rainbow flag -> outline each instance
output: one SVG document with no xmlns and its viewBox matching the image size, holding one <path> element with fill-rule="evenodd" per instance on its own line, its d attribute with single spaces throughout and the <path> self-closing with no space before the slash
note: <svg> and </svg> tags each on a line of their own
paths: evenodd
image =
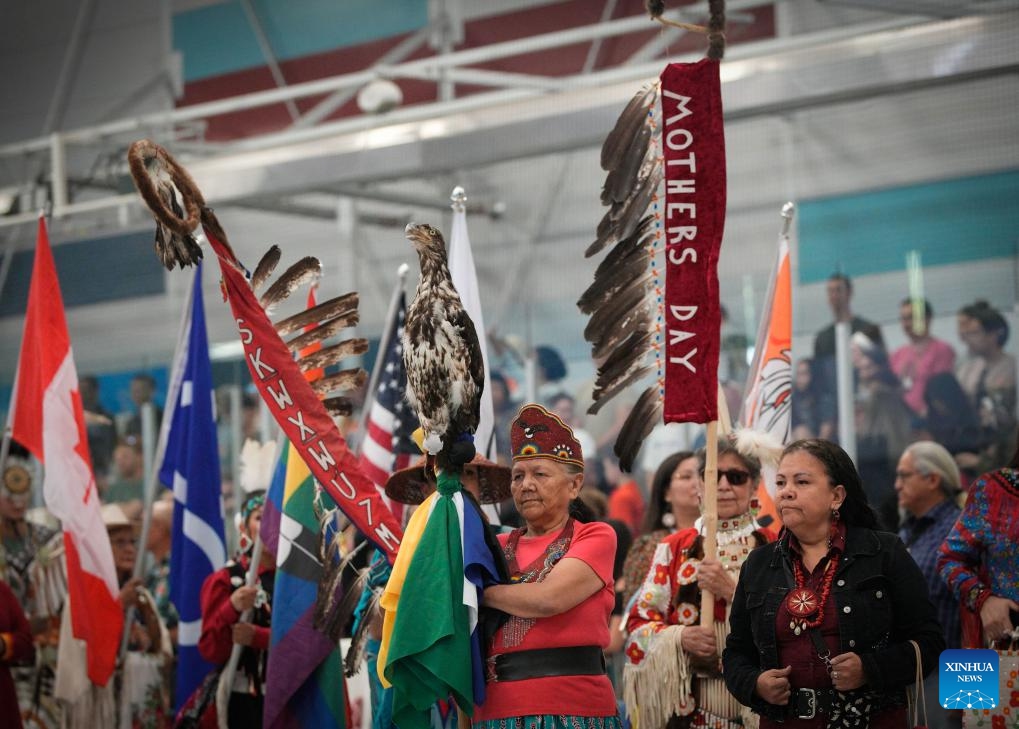
<svg viewBox="0 0 1019 729">
<path fill-rule="evenodd" d="M 292 444 L 287 443 L 278 462 L 267 497 L 261 530 L 262 540 L 278 555 L 263 718 L 266 729 L 296 729 L 308 727 L 334 727 L 345 729 L 347 725 L 346 691 L 339 648 L 312 625 L 322 564 L 319 559 L 318 537 L 321 526 L 315 507 L 316 491 L 321 501 L 320 508 L 334 509 L 335 505 L 325 493 L 318 490 L 309 470 Z"/>
<path fill-rule="evenodd" d="M 505 569 L 498 566 L 486 524 L 477 505 L 463 493 L 456 475 L 440 473 L 437 490 L 418 507 L 407 527 L 390 578 L 380 603 L 385 612 L 378 664 L 382 684 L 393 687 L 393 722 L 402 729 L 428 729 L 430 706 L 451 696 L 465 713 L 472 714 L 474 705 L 484 702 L 485 688 L 478 614 L 483 586 L 503 581 Z"/>
</svg>

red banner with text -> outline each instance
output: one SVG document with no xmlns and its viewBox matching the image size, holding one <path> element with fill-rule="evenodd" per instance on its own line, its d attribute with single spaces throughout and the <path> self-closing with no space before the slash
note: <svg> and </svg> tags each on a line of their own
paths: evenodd
<svg viewBox="0 0 1019 729">
<path fill-rule="evenodd" d="M 691 64 L 670 64 L 661 75 L 662 145 L 665 167 L 665 350 L 664 421 L 705 423 L 717 419 L 717 375 L 720 339 L 720 311 L 717 266 L 726 212 L 726 162 L 718 61 L 707 59 Z"/>
<path fill-rule="evenodd" d="M 252 378 L 274 418 L 321 485 L 341 510 L 365 536 L 383 551 L 391 563 L 395 558 L 403 531 L 382 499 L 376 487 L 361 471 L 346 443 L 257 300 L 243 273 L 234 266 L 232 253 L 206 230 L 206 235 L 219 260 L 227 297 L 234 315 Z"/>
</svg>

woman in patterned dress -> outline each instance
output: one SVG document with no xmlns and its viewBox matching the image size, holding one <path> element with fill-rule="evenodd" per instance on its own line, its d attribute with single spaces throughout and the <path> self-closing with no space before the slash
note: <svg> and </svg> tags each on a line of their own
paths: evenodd
<svg viewBox="0 0 1019 729">
<path fill-rule="evenodd" d="M 1019 445 L 1008 466 L 983 475 L 970 487 L 969 496 L 961 515 L 942 545 L 938 568 L 942 578 L 963 606 L 962 642 L 964 648 L 982 648 L 1000 641 L 1002 648 L 1019 637 L 1019 551 L 1015 548 L 1019 540 Z"/>
<path fill-rule="evenodd" d="M 726 690 L 721 675 L 720 655 L 728 628 L 728 616 L 740 567 L 752 549 L 773 540 L 775 535 L 757 524 L 751 507 L 761 472 L 761 457 L 774 457 L 775 448 L 747 434 L 737 438 L 720 438 L 718 448 L 718 553 L 716 559 L 705 559 L 701 525 L 675 533 L 659 543 L 629 616 L 624 675 L 624 697 L 628 713 L 644 729 L 656 729 L 694 726 L 728 729 L 742 726 L 742 707 Z M 709 590 L 715 597 L 713 627 L 701 627 L 701 588 Z M 705 456 L 703 450 L 699 455 L 702 474 Z"/>
</svg>

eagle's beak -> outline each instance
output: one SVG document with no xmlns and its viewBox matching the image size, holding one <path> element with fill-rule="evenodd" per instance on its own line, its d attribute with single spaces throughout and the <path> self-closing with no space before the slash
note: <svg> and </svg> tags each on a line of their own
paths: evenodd
<svg viewBox="0 0 1019 729">
<path fill-rule="evenodd" d="M 420 250 L 419 246 L 424 246 L 428 245 L 430 238 L 423 230 L 425 226 L 417 223 L 411 222 L 405 227 L 405 235 L 412 243 L 416 249 Z"/>
</svg>

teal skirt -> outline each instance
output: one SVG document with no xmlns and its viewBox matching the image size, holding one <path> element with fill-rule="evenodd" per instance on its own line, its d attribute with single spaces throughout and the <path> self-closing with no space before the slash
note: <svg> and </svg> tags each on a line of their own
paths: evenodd
<svg viewBox="0 0 1019 729">
<path fill-rule="evenodd" d="M 473 729 L 622 729 L 622 724 L 618 715 L 594 717 L 585 716 L 544 714 L 502 718 L 473 722 Z"/>
</svg>

